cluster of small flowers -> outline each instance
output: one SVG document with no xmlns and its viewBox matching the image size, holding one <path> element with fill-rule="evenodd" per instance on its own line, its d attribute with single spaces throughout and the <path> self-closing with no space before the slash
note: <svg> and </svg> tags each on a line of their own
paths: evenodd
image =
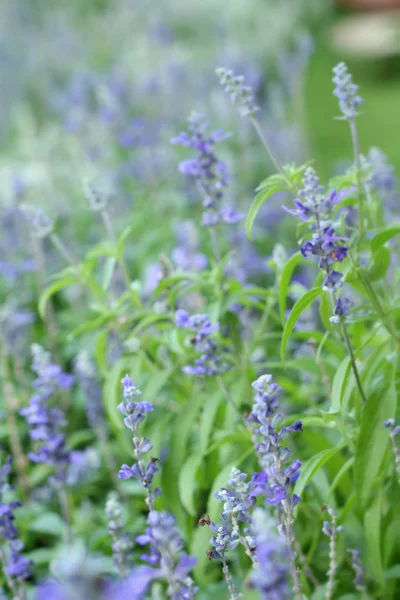
<svg viewBox="0 0 400 600">
<path fill-rule="evenodd" d="M 77 381 L 85 396 L 86 400 L 86 413 L 89 426 L 95 430 L 104 425 L 104 410 L 102 402 L 102 394 L 100 386 L 97 380 L 95 367 L 93 363 L 86 352 L 82 351 L 77 356 L 74 366 L 74 371 Z"/>
<path fill-rule="evenodd" d="M 289 583 L 290 579 L 290 565 L 288 549 L 282 537 L 276 534 L 275 529 L 276 525 L 274 520 L 266 511 L 259 507 L 254 509 L 252 517 L 252 526 L 255 545 L 255 568 L 250 580 L 250 586 L 259 591 L 261 600 L 288 600 L 292 598 L 292 591 Z"/>
<path fill-rule="evenodd" d="M 153 447 L 147 438 L 139 436 L 138 425 L 143 422 L 146 413 L 153 410 L 152 404 L 148 402 L 138 402 L 134 399 L 142 394 L 134 384 L 130 376 L 126 375 L 122 380 L 124 400 L 117 408 L 125 415 L 124 422 L 126 427 L 132 431 L 135 454 L 137 461 L 133 466 L 123 465 L 119 474 L 121 479 L 138 478 L 147 492 L 147 502 L 149 509 L 146 532 L 136 538 L 135 542 L 142 546 L 150 545 L 150 554 L 141 554 L 141 558 L 151 566 L 143 565 L 135 568 L 132 573 L 135 589 L 135 599 L 139 600 L 144 597 L 149 586 L 153 580 L 167 581 L 167 595 L 173 600 L 190 600 L 195 597 L 198 589 L 195 585 L 189 574 L 196 562 L 196 559 L 181 552 L 183 541 L 176 527 L 176 521 L 172 514 L 165 511 L 159 512 L 154 509 L 154 500 L 161 492 L 160 488 L 152 489 L 153 477 L 158 470 L 157 459 L 151 458 L 146 467 L 142 455 Z"/>
<path fill-rule="evenodd" d="M 207 267 L 208 261 L 206 255 L 198 251 L 199 246 L 198 231 L 193 221 L 187 220 L 180 222 L 176 229 L 176 235 L 178 244 L 171 253 L 171 258 L 177 269 L 186 272 L 197 272 L 201 271 Z"/>
<path fill-rule="evenodd" d="M 355 587 L 357 591 L 366 591 L 365 578 L 365 569 L 361 561 L 361 554 L 359 550 L 353 549 L 349 549 L 348 551 L 351 556 L 351 562 L 355 575 L 353 582 Z"/>
<path fill-rule="evenodd" d="M 329 569 L 327 573 L 328 580 L 327 585 L 327 597 L 331 599 L 334 589 L 334 577 L 338 568 L 336 552 L 337 536 L 338 532 L 343 531 L 343 526 L 337 526 L 337 518 L 334 510 L 330 506 L 326 505 L 325 508 L 331 518 L 331 522 L 327 521 L 324 521 L 322 531 L 329 539 Z"/>
<path fill-rule="evenodd" d="M 27 454 L 31 461 L 38 463 L 43 463 L 53 466 L 57 472 L 51 480 L 53 483 L 62 485 L 66 484 L 67 471 L 70 460 L 70 451 L 66 443 L 65 434 L 61 431 L 65 424 L 65 418 L 62 410 L 56 406 L 50 406 L 49 400 L 58 390 L 71 388 L 74 380 L 73 376 L 62 372 L 61 367 L 51 362 L 50 353 L 46 352 L 41 346 L 34 344 L 31 349 L 33 358 L 32 369 L 38 376 L 33 383 L 36 393 L 31 396 L 28 407 L 23 408 L 20 412 L 26 418 L 31 439 L 37 444 L 34 452 Z"/>
<path fill-rule="evenodd" d="M 353 83 L 352 78 L 345 63 L 341 62 L 333 69 L 334 75 L 332 81 L 336 84 L 336 88 L 334 90 L 334 94 L 339 100 L 339 105 L 345 119 L 354 119 L 357 115 L 357 109 L 363 101 L 361 97 L 358 94 L 358 86 Z"/>
<path fill-rule="evenodd" d="M 179 166 L 180 172 L 195 178 L 203 198 L 203 205 L 204 209 L 202 221 L 202 226 L 209 227 L 217 225 L 221 220 L 230 223 L 236 223 L 244 216 L 231 208 L 223 208 L 221 204 L 224 196 L 224 190 L 227 186 L 229 177 L 227 164 L 216 156 L 214 147 L 219 142 L 230 136 L 218 130 L 208 136 L 205 135 L 208 124 L 201 115 L 194 113 L 189 118 L 189 133 L 181 132 L 178 136 L 171 139 L 172 144 L 180 145 L 194 149 L 197 157 L 182 161 Z"/>
<path fill-rule="evenodd" d="M 266 485 L 265 490 L 267 502 L 271 504 L 289 503 L 293 507 L 301 500 L 298 496 L 291 494 L 291 486 L 298 479 L 301 462 L 295 459 L 288 467 L 283 467 L 290 459 L 291 453 L 289 449 L 281 446 L 282 440 L 290 433 L 296 431 L 302 431 L 302 424 L 300 420 L 295 421 L 292 425 L 282 427 L 278 432 L 277 427 L 284 417 L 283 413 L 279 412 L 279 396 L 282 390 L 277 384 L 273 383 L 271 375 L 262 375 L 251 385 L 256 391 L 252 410 L 247 420 L 255 438 L 255 449 L 258 455 L 260 463 L 266 475 L 265 481 Z M 251 424 L 255 424 L 254 429 Z"/>
<path fill-rule="evenodd" d="M 232 101 L 238 108 L 241 116 L 252 116 L 260 109 L 255 105 L 253 92 L 252 88 L 244 84 L 244 77 L 235 75 L 232 70 L 223 68 L 216 69 L 216 73 L 220 80 L 220 83 L 229 95 Z"/>
<path fill-rule="evenodd" d="M 111 492 L 108 497 L 105 508 L 106 517 L 108 522 L 109 532 L 113 540 L 112 545 L 113 555 L 115 564 L 119 571 L 121 577 L 125 577 L 128 569 L 133 548 L 133 544 L 129 535 L 124 532 L 125 520 L 123 507 L 116 492 Z"/>
<path fill-rule="evenodd" d="M 22 556 L 21 552 L 25 546 L 19 538 L 19 531 L 14 522 L 15 520 L 14 510 L 22 504 L 16 499 L 9 501 L 5 498 L 11 489 L 8 483 L 8 477 L 11 472 L 11 459 L 9 456 L 6 461 L 0 468 L 0 538 L 1 542 L 0 557 L 7 581 L 14 595 L 15 600 L 22 600 L 25 596 L 23 592 L 23 582 L 32 575 L 31 568 L 33 563 Z"/>
<path fill-rule="evenodd" d="M 195 360 L 195 364 L 183 367 L 183 372 L 190 375 L 204 375 L 213 376 L 218 374 L 227 370 L 227 366 L 223 361 L 218 344 L 215 340 L 211 338 L 211 334 L 219 330 L 219 323 L 212 324 L 207 314 L 198 314 L 190 316 L 184 309 L 178 309 L 175 314 L 175 322 L 178 327 L 183 327 L 197 334 L 191 338 L 191 343 L 197 352 L 201 353 L 200 357 Z"/>
<path fill-rule="evenodd" d="M 122 380 L 123 388 L 124 401 L 117 406 L 118 410 L 125 415 L 124 422 L 126 426 L 133 434 L 134 451 L 137 462 L 130 467 L 126 464 L 122 465 L 119 474 L 119 479 L 129 479 L 134 478 L 138 479 L 147 491 L 148 495 L 147 502 L 150 509 L 154 508 L 153 504 L 154 500 L 162 491 L 158 489 L 152 490 L 152 483 L 154 475 L 158 470 L 157 462 L 159 460 L 151 457 L 146 466 L 142 455 L 152 449 L 152 444 L 148 438 L 140 436 L 138 430 L 138 425 L 143 422 L 146 413 L 154 411 L 151 402 L 139 402 L 134 400 L 141 395 L 141 391 L 135 386 L 130 376 L 126 375 Z"/>
<path fill-rule="evenodd" d="M 141 555 L 141 559 L 158 568 L 154 569 L 149 568 L 147 572 L 150 578 L 165 580 L 168 584 L 167 591 L 168 597 L 174 600 L 189 600 L 195 597 L 198 589 L 189 574 L 197 562 L 195 558 L 181 552 L 183 545 L 183 540 L 176 527 L 175 517 L 166 511 L 159 512 L 152 509 L 149 514 L 147 522 L 148 526 L 145 533 L 136 538 L 136 542 L 141 546 L 150 545 L 150 554 Z"/>
<path fill-rule="evenodd" d="M 27 220 L 32 227 L 31 232 L 33 236 L 40 238 L 44 238 L 48 236 L 53 230 L 53 222 L 51 218 L 40 208 L 36 206 L 24 204 L 20 206 L 20 209 Z"/>
<path fill-rule="evenodd" d="M 343 275 L 331 267 L 336 263 L 340 263 L 346 258 L 348 249 L 345 243 L 348 238 L 336 236 L 335 231 L 330 219 L 333 206 L 339 202 L 349 194 L 350 190 L 332 191 L 328 196 L 324 187 L 320 184 L 318 176 L 312 167 L 306 167 L 303 178 L 303 188 L 298 192 L 301 199 L 295 198 L 295 209 L 290 209 L 283 207 L 286 211 L 297 216 L 310 223 L 310 229 L 314 232 L 311 239 L 305 242 L 301 248 L 301 252 L 305 257 L 309 254 L 319 256 L 319 266 L 325 273 L 323 284 L 323 290 L 331 292 L 335 299 L 334 314 L 331 318 L 331 322 L 338 322 L 349 310 L 351 302 L 347 299 L 336 298 L 335 294 L 343 284 L 342 280 Z"/>
</svg>

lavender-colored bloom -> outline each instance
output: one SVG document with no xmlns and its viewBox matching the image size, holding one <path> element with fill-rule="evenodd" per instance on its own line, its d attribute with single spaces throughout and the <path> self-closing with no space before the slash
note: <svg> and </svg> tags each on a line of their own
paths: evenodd
<svg viewBox="0 0 400 600">
<path fill-rule="evenodd" d="M 81 351 L 78 355 L 75 362 L 74 369 L 75 375 L 80 386 L 84 393 L 86 400 L 86 406 L 85 404 L 87 419 L 90 427 L 95 430 L 104 425 L 104 409 L 102 401 L 102 391 L 97 379 L 95 366 L 85 351 Z"/>
<path fill-rule="evenodd" d="M 365 569 L 361 561 L 361 554 L 359 550 L 355 549 L 349 549 L 348 551 L 351 556 L 351 562 L 355 575 L 353 582 L 356 590 L 361 592 L 366 591 L 365 578 Z"/>
<path fill-rule="evenodd" d="M 106 518 L 107 518 L 109 531 L 113 541 L 112 546 L 115 565 L 118 569 L 121 576 L 125 577 L 130 566 L 133 543 L 129 535 L 124 533 L 125 521 L 123 507 L 116 492 L 111 492 L 108 497 L 105 508 Z"/>
<path fill-rule="evenodd" d="M 395 169 L 393 165 L 389 164 L 387 156 L 378 148 L 372 146 L 368 153 L 368 162 L 372 169 L 369 178 L 369 184 L 375 189 L 385 195 L 394 191 L 396 187 L 396 178 L 394 173 Z"/>
<path fill-rule="evenodd" d="M 334 76 L 332 80 L 336 86 L 333 93 L 339 100 L 339 105 L 345 119 L 353 119 L 358 115 L 357 110 L 363 100 L 358 94 L 358 86 L 353 83 L 351 74 L 350 74 L 346 65 L 342 62 L 333 68 Z"/>
<path fill-rule="evenodd" d="M 180 309 L 175 312 L 175 322 L 178 327 L 183 327 L 197 334 L 191 338 L 191 343 L 197 352 L 201 353 L 199 357 L 194 361 L 194 365 L 188 365 L 182 368 L 184 373 L 191 375 L 204 375 L 213 376 L 219 373 L 226 371 L 227 365 L 223 363 L 223 359 L 220 353 L 218 343 L 209 336 L 219 329 L 219 323 L 212 324 L 207 314 L 198 314 L 190 316 L 185 310 Z"/>
<path fill-rule="evenodd" d="M 28 423 L 30 436 L 35 443 L 35 451 L 27 454 L 31 461 L 50 465 L 54 467 L 56 472 L 52 482 L 63 486 L 66 482 L 68 466 L 71 460 L 70 451 L 66 443 L 65 436 L 62 430 L 65 425 L 65 416 L 59 407 L 50 405 L 50 399 L 58 390 L 71 388 L 73 381 L 73 376 L 62 372 L 61 367 L 52 363 L 50 356 L 41 346 L 34 344 L 32 348 L 32 370 L 38 375 L 32 384 L 36 391 L 31 397 L 28 406 L 20 411 Z"/>
<path fill-rule="evenodd" d="M 221 204 L 224 194 L 224 189 L 228 184 L 229 175 L 226 163 L 220 160 L 215 153 L 215 145 L 229 136 L 218 129 L 207 137 L 206 132 L 208 125 L 201 115 L 194 113 L 189 117 L 189 133 L 184 132 L 171 139 L 171 143 L 192 148 L 195 152 L 195 158 L 182 161 L 179 166 L 180 172 L 195 179 L 203 197 L 203 205 L 204 209 L 202 225 L 209 227 L 218 224 L 221 218 L 227 222 L 238 222 L 239 213 L 232 213 L 233 209 L 221 213 Z M 232 218 L 227 220 L 226 215 Z"/>
<path fill-rule="evenodd" d="M 168 597 L 174 600 L 190 600 L 195 597 L 198 590 L 189 574 L 197 562 L 195 558 L 182 553 L 183 541 L 180 534 L 176 528 L 176 519 L 166 511 L 159 512 L 152 510 L 148 516 L 146 534 L 137 537 L 136 542 L 140 545 L 150 545 L 150 555 L 141 557 L 157 567 L 153 570 L 154 578 L 165 580 L 168 584 L 166 592 Z"/>
<path fill-rule="evenodd" d="M 253 513 L 252 522 L 252 529 L 256 547 L 255 556 L 256 566 L 250 580 L 250 585 L 259 591 L 262 600 L 289 600 L 292 596 L 292 592 L 290 584 L 290 557 L 286 546 L 282 538 L 276 534 L 275 530 L 276 526 L 272 518 L 261 508 L 256 508 Z"/>
<path fill-rule="evenodd" d="M 348 250 L 346 245 L 347 237 L 337 236 L 330 219 L 333 206 L 351 192 L 351 189 L 339 191 L 333 190 L 327 195 L 325 188 L 320 184 L 318 176 L 312 167 L 306 167 L 303 178 L 303 187 L 299 192 L 300 199 L 295 200 L 296 210 L 288 209 L 284 207 L 286 211 L 299 216 L 302 220 L 310 222 L 310 228 L 313 232 L 311 239 L 304 242 L 301 248 L 301 252 L 305 258 L 309 254 L 319 257 L 319 267 L 324 271 L 323 290 L 328 291 L 334 296 L 335 308 L 331 321 L 336 322 L 342 318 L 348 308 L 346 300 L 339 302 L 335 295 L 338 290 L 343 284 L 341 273 L 332 269 L 332 265 L 341 262 L 346 258 Z"/>
<path fill-rule="evenodd" d="M 232 70 L 223 68 L 216 69 L 216 73 L 224 90 L 228 93 L 233 103 L 238 107 L 239 113 L 243 116 L 252 116 L 258 111 L 258 107 L 255 105 L 253 89 L 246 85 L 245 84 L 244 77 L 235 75 Z"/>
<path fill-rule="evenodd" d="M 335 512 L 329 505 L 325 507 L 331 518 L 331 521 L 324 521 L 322 531 L 325 535 L 329 537 L 329 556 L 330 560 L 329 565 L 329 569 L 327 575 L 328 579 L 327 588 L 327 597 L 331 598 L 332 596 L 335 582 L 334 578 L 338 567 L 336 553 L 337 533 L 343 530 L 343 526 L 337 526 L 337 520 Z"/>
<path fill-rule="evenodd" d="M 208 263 L 207 257 L 202 253 L 198 251 L 199 245 L 199 238 L 198 231 L 193 221 L 189 220 L 186 220 L 179 223 L 176 227 L 176 234 L 178 245 L 172 252 L 171 257 L 174 264 L 178 269 L 187 272 L 197 272 L 206 268 Z"/>
<path fill-rule="evenodd" d="M 200 526 L 208 526 L 214 535 L 211 537 L 210 542 L 214 549 L 207 551 L 207 555 L 210 561 L 213 559 L 221 561 L 223 574 L 229 591 L 231 600 L 237 600 L 243 596 L 237 592 L 232 579 L 227 561 L 226 554 L 228 550 L 234 550 L 240 542 L 240 533 L 238 528 L 231 527 L 224 525 L 219 525 L 212 521 L 207 513 L 199 522 Z"/>
<path fill-rule="evenodd" d="M 336 301 L 334 308 L 334 312 L 333 316 L 329 320 L 333 323 L 339 323 L 340 319 L 342 319 L 345 315 L 349 313 L 352 303 L 350 299 L 346 298 L 341 299 L 339 296 Z"/>
<path fill-rule="evenodd" d="M 19 531 L 14 522 L 15 520 L 14 510 L 20 506 L 19 500 L 15 500 L 8 501 L 6 498 L 10 489 L 8 482 L 8 477 L 11 472 L 11 459 L 9 456 L 5 463 L 0 466 L 0 537 L 3 547 L 0 558 L 3 563 L 3 568 L 7 573 L 11 582 L 17 582 L 23 589 L 23 581 L 31 576 L 31 569 L 33 562 L 26 559 L 20 554 L 24 547 L 23 543 L 19 538 Z"/>
<path fill-rule="evenodd" d="M 146 500 L 150 510 L 154 510 L 154 499 L 162 492 L 158 489 L 152 490 L 152 484 L 154 475 L 158 470 L 158 459 L 152 457 L 146 465 L 143 458 L 143 454 L 151 450 L 152 445 L 148 438 L 139 435 L 138 427 L 145 417 L 146 413 L 152 411 L 154 406 L 149 402 L 137 402 L 133 400 L 140 396 L 141 392 L 134 384 L 129 374 L 122 378 L 124 401 L 116 408 L 125 415 L 124 422 L 126 426 L 132 433 L 136 463 L 130 467 L 125 464 L 121 467 L 118 475 L 120 479 L 127 479 L 134 478 L 138 479 L 146 490 L 148 495 Z"/>
<path fill-rule="evenodd" d="M 49 216 L 45 214 L 43 210 L 38 207 L 31 205 L 24 204 L 19 207 L 21 211 L 32 227 L 31 228 L 31 232 L 35 237 L 42 238 L 46 237 L 52 232 L 53 228 L 53 221 Z"/>
<path fill-rule="evenodd" d="M 302 423 L 298 420 L 291 425 L 277 429 L 284 416 L 279 410 L 279 397 L 282 391 L 280 387 L 272 381 L 271 375 L 263 375 L 251 384 L 256 391 L 252 410 L 247 420 L 252 433 L 259 461 L 267 477 L 267 481 L 263 491 L 268 503 L 280 507 L 282 521 L 280 527 L 294 561 L 293 550 L 294 539 L 293 530 L 293 509 L 301 500 L 298 496 L 292 493 L 292 486 L 298 478 L 301 465 L 300 460 L 295 460 L 288 464 L 292 455 L 289 448 L 283 446 L 282 442 L 286 436 L 296 431 L 302 431 Z M 295 581 L 295 587 L 299 583 Z"/>
</svg>

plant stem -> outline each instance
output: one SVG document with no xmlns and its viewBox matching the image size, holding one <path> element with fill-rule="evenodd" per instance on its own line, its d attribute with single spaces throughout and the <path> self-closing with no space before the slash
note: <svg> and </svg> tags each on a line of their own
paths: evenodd
<svg viewBox="0 0 400 600">
<path fill-rule="evenodd" d="M 221 256 L 218 239 L 216 230 L 214 228 L 210 228 L 212 229 L 209 229 L 212 247 L 215 260 L 217 264 L 219 264 L 221 260 Z"/>
<path fill-rule="evenodd" d="M 240 415 L 240 413 L 239 409 L 234 402 L 229 392 L 221 375 L 218 375 L 217 378 L 218 383 L 227 401 L 236 412 Z"/>
<path fill-rule="evenodd" d="M 257 119 L 252 116 L 250 119 L 260 139 L 270 158 L 276 169 L 286 178 L 283 168 L 279 161 L 275 156 L 272 150 L 263 133 L 260 125 Z"/>
<path fill-rule="evenodd" d="M 137 460 L 141 476 L 142 484 L 145 488 L 147 492 L 147 497 L 146 502 L 150 512 L 154 511 L 154 499 L 152 491 L 151 486 L 148 482 L 146 476 L 146 469 L 140 449 L 140 440 L 137 434 L 136 426 L 133 430 L 133 440 L 135 456 Z"/>
<path fill-rule="evenodd" d="M 47 326 L 46 330 L 48 331 L 50 340 L 50 346 L 52 355 L 56 358 L 57 362 L 61 362 L 60 357 L 56 343 L 57 329 L 54 316 L 54 308 L 51 296 L 47 301 L 44 319 Z M 39 292 L 46 288 L 46 272 L 45 255 L 44 255 L 42 239 L 32 236 L 33 248 L 34 253 L 37 265 L 37 281 Z"/>
<path fill-rule="evenodd" d="M 239 597 L 237 593 L 232 579 L 226 559 L 225 553 L 221 553 L 222 558 L 221 558 L 223 566 L 222 570 L 224 575 L 225 580 L 227 584 L 230 595 L 230 600 L 239 600 Z"/>
<path fill-rule="evenodd" d="M 15 464 L 19 483 L 27 496 L 29 492 L 30 486 L 29 480 L 26 474 L 27 462 L 26 458 L 24 454 L 19 435 L 19 432 L 15 416 L 18 412 L 19 407 L 14 387 L 9 377 L 7 360 L 7 356 L 3 343 L 1 346 L 1 368 L 3 375 L 3 386 L 6 409 L 6 415 L 11 451 Z"/>
<path fill-rule="evenodd" d="M 0 546 L 0 560 L 2 564 L 2 570 L 8 586 L 11 591 L 12 591 L 13 595 L 13 600 L 20 600 L 20 597 L 17 590 L 15 581 L 13 579 L 8 573 L 7 570 L 7 562 L 6 555 L 2 546 Z"/>
<path fill-rule="evenodd" d="M 343 338 L 345 342 L 346 348 L 348 353 L 352 368 L 360 395 L 364 403 L 365 403 L 367 399 L 363 389 L 360 376 L 358 370 L 355 358 L 345 323 L 343 316 L 340 319 L 340 325 Z"/>
<path fill-rule="evenodd" d="M 330 536 L 329 549 L 329 554 L 330 560 L 328 574 L 327 572 L 328 579 L 326 591 L 325 596 L 325 600 L 331 600 L 333 595 L 334 585 L 334 577 L 337 569 L 336 556 L 337 525 L 336 515 L 334 511 L 330 507 L 326 507 L 332 520 L 332 532 Z"/>
<path fill-rule="evenodd" d="M 354 154 L 354 160 L 357 173 L 356 172 L 359 201 L 359 244 L 364 236 L 364 191 L 362 182 L 361 177 L 361 168 L 360 151 L 359 142 L 356 123 L 355 118 L 350 118 L 349 122 Z"/>
<path fill-rule="evenodd" d="M 68 263 L 72 266 L 77 268 L 78 266 L 77 262 L 73 256 L 66 247 L 60 238 L 57 234 L 51 233 L 50 238 L 53 244 L 54 244 L 61 255 L 66 261 Z"/>
<path fill-rule="evenodd" d="M 61 511 L 66 527 L 65 536 L 65 540 L 67 544 L 71 544 L 73 536 L 72 535 L 71 525 L 68 506 L 68 500 L 66 491 L 64 487 L 58 488 L 58 494 L 60 505 Z"/>
<path fill-rule="evenodd" d="M 110 240 L 114 245 L 117 242 L 112 222 L 108 213 L 105 209 L 101 213 L 105 229 Z M 126 287 L 129 291 L 131 282 L 128 270 L 125 261 L 123 257 L 119 257 L 118 262 L 120 269 Z"/>
</svg>

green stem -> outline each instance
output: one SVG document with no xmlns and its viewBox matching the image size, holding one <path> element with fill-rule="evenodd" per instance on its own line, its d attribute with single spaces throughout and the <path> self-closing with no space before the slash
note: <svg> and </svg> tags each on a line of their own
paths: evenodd
<svg viewBox="0 0 400 600">
<path fill-rule="evenodd" d="M 364 191 L 362 182 L 361 177 L 361 168 L 360 151 L 359 142 L 356 123 L 355 118 L 349 119 L 349 120 L 349 122 L 354 154 L 354 160 L 356 168 L 357 185 L 358 189 L 359 205 L 359 243 L 361 242 L 364 235 L 364 219 L 365 218 L 364 211 Z"/>
<path fill-rule="evenodd" d="M 115 245 L 117 241 L 111 219 L 107 211 L 103 210 L 101 213 L 105 229 L 109 238 L 111 242 Z M 130 284 L 131 282 L 128 270 L 125 261 L 123 257 L 119 257 L 118 262 L 126 288 L 130 291 Z"/>
<path fill-rule="evenodd" d="M 275 156 L 272 150 L 263 133 L 260 125 L 257 119 L 251 116 L 251 121 L 258 135 L 272 162 L 277 170 L 287 179 L 283 168 L 279 161 Z"/>
<path fill-rule="evenodd" d="M 363 389 L 355 358 L 350 340 L 345 323 L 343 317 L 340 317 L 340 324 L 341 330 L 345 343 L 346 347 L 350 360 L 352 368 L 356 381 L 357 386 L 359 390 L 360 395 L 364 403 L 365 403 L 367 399 Z"/>
<path fill-rule="evenodd" d="M 237 413 L 241 416 L 240 413 L 239 409 L 234 402 L 229 392 L 221 375 L 218 375 L 217 378 L 218 383 L 220 387 L 223 392 L 224 396 L 227 401 Z"/>
</svg>

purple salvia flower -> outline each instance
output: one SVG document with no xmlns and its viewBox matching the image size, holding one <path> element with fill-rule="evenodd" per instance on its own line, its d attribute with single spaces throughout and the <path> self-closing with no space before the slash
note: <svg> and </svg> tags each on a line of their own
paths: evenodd
<svg viewBox="0 0 400 600">
<path fill-rule="evenodd" d="M 239 221 L 239 213 L 235 213 L 233 209 L 221 211 L 221 205 L 224 195 L 224 188 L 228 186 L 229 175 L 226 163 L 218 158 L 215 152 L 215 145 L 230 136 L 218 130 L 210 135 L 206 135 L 208 124 L 201 115 L 194 113 L 189 117 L 189 132 L 184 132 L 171 139 L 171 143 L 192 148 L 195 152 L 195 158 L 185 160 L 180 163 L 179 168 L 180 172 L 195 179 L 203 198 L 204 211 L 202 221 L 202 226 L 211 227 L 216 225 L 222 220 L 232 223 Z"/>
<path fill-rule="evenodd" d="M 133 543 L 129 535 L 124 532 L 125 520 L 123 507 L 116 492 L 111 492 L 108 497 L 105 508 L 106 517 L 108 522 L 108 529 L 113 541 L 112 546 L 114 561 L 121 577 L 125 577 L 130 566 L 130 561 L 133 547 Z"/>
<path fill-rule="evenodd" d="M 168 585 L 166 592 L 168 597 L 174 600 L 190 600 L 195 597 L 198 590 L 189 574 L 196 563 L 196 559 L 182 552 L 183 541 L 176 527 L 176 519 L 166 511 L 159 512 L 151 510 L 148 517 L 146 534 L 137 537 L 136 542 L 140 545 L 150 545 L 150 554 L 141 557 L 158 568 L 153 569 L 153 578 L 165 580 Z"/>
<path fill-rule="evenodd" d="M 83 351 L 78 354 L 75 363 L 74 370 L 77 381 L 82 389 L 86 399 L 86 412 L 88 423 L 91 429 L 97 430 L 104 427 L 104 409 L 102 401 L 102 391 L 97 379 L 95 366 L 89 357 L 87 353 Z"/>
<path fill-rule="evenodd" d="M 7 582 L 15 600 L 21 600 L 25 599 L 24 580 L 32 575 L 31 569 L 33 562 L 26 559 L 20 554 L 24 547 L 23 543 L 19 538 L 19 531 L 15 524 L 15 519 L 14 510 L 20 506 L 19 500 L 6 500 L 10 487 L 8 483 L 8 478 L 11 472 L 11 457 L 8 457 L 5 463 L 0 466 L 0 538 L 1 542 L 0 555 L 0 560 L 4 570 L 7 575 Z"/>
<path fill-rule="evenodd" d="M 277 427 L 285 416 L 279 411 L 279 397 L 282 391 L 280 387 L 272 381 L 272 375 L 263 375 L 251 384 L 256 391 L 252 410 L 247 421 L 253 436 L 254 443 L 261 467 L 266 475 L 267 481 L 263 491 L 268 503 L 277 506 L 281 522 L 278 529 L 286 542 L 290 555 L 295 590 L 300 596 L 300 584 L 295 562 L 293 523 L 294 523 L 293 508 L 302 500 L 292 492 L 292 485 L 298 478 L 301 462 L 296 460 L 287 465 L 291 455 L 290 450 L 282 445 L 283 438 L 295 431 L 302 431 L 302 421 L 297 421 L 290 426 L 279 429 Z"/>
<path fill-rule="evenodd" d="M 358 86 L 353 83 L 352 78 L 345 63 L 341 62 L 333 68 L 334 76 L 332 80 L 336 86 L 333 93 L 339 100 L 339 105 L 345 119 L 353 119 L 358 115 L 357 110 L 363 100 L 358 94 Z"/>
<path fill-rule="evenodd" d="M 175 314 L 175 322 L 178 327 L 183 327 L 196 334 L 190 340 L 192 345 L 200 355 L 194 362 L 194 365 L 188 365 L 183 368 L 183 372 L 190 375 L 203 375 L 214 376 L 227 370 L 227 366 L 224 362 L 217 342 L 210 337 L 213 333 L 219 330 L 219 323 L 212 324 L 207 314 L 198 314 L 190 316 L 185 310 L 178 309 Z"/>
<path fill-rule="evenodd" d="M 146 465 L 142 455 L 151 450 L 152 446 L 151 442 L 146 438 L 139 435 L 138 426 L 145 418 L 146 413 L 153 411 L 153 405 L 149 402 L 136 402 L 135 399 L 141 395 L 141 392 L 133 383 L 132 379 L 128 374 L 121 381 L 123 388 L 124 401 L 116 408 L 125 415 L 124 423 L 128 429 L 132 432 L 134 448 L 134 452 L 137 462 L 130 467 L 124 464 L 121 468 L 118 475 L 120 479 L 126 479 L 135 478 L 139 480 L 147 492 L 147 497 L 146 501 L 150 510 L 154 510 L 154 500 L 161 491 L 157 489 L 153 490 L 152 485 L 154 475 L 158 470 L 157 464 L 159 459 L 151 458 Z"/>
<path fill-rule="evenodd" d="M 255 544 L 249 526 L 251 523 L 251 513 L 254 507 L 257 495 L 262 494 L 265 490 L 267 479 L 264 473 L 255 473 L 249 482 L 246 481 L 248 475 L 233 467 L 228 483 L 232 489 L 223 488 L 214 495 L 223 505 L 223 509 L 221 513 L 221 517 L 224 522 L 230 522 L 232 527 L 232 539 L 237 540 L 244 546 L 246 553 L 253 562 Z M 240 523 L 240 521 L 246 524 L 242 533 Z"/>
<path fill-rule="evenodd" d="M 221 561 L 223 574 L 230 594 L 230 600 L 239 600 L 243 596 L 237 592 L 230 573 L 226 555 L 228 550 L 234 550 L 240 543 L 239 533 L 232 528 L 224 525 L 218 525 L 210 519 L 209 515 L 206 514 L 199 522 L 200 526 L 208 526 L 214 534 L 210 540 L 210 544 L 213 546 L 214 550 L 207 551 L 208 560 L 216 559 Z"/>
<path fill-rule="evenodd" d="M 284 207 L 286 211 L 299 216 L 302 220 L 310 222 L 310 228 L 313 232 L 311 239 L 305 241 L 301 247 L 301 252 L 305 258 L 310 254 L 319 257 L 319 268 L 324 271 L 323 290 L 331 293 L 335 307 L 332 322 L 339 322 L 348 311 L 347 301 L 339 302 L 335 294 L 343 284 L 341 273 L 332 269 L 332 265 L 342 262 L 346 258 L 348 250 L 346 245 L 347 237 L 337 236 L 334 228 L 329 219 L 334 205 L 342 200 L 348 194 L 352 193 L 352 189 L 337 191 L 333 190 L 327 195 L 325 188 L 321 185 L 315 170 L 311 167 L 306 167 L 303 178 L 303 187 L 299 192 L 300 199 L 295 200 L 296 209 L 292 210 Z"/>
<path fill-rule="evenodd" d="M 222 86 L 229 95 L 233 104 L 237 106 L 241 116 L 254 116 L 257 111 L 259 110 L 254 101 L 254 94 L 252 88 L 246 85 L 245 82 L 244 77 L 240 75 L 238 76 L 234 74 L 232 70 L 223 68 L 217 68 L 216 73 Z"/>
<path fill-rule="evenodd" d="M 331 599 L 332 598 L 335 581 L 334 579 L 338 566 L 336 558 L 336 553 L 337 533 L 343 530 L 343 526 L 337 526 L 337 519 L 334 510 L 329 506 L 325 506 L 326 509 L 331 518 L 331 521 L 324 521 L 322 532 L 329 537 L 329 556 L 330 560 L 329 565 L 329 569 L 327 574 L 328 580 L 326 592 L 326 599 Z"/>
<path fill-rule="evenodd" d="M 50 404 L 50 399 L 58 390 L 71 388 L 74 380 L 72 376 L 62 372 L 61 368 L 51 362 L 50 354 L 41 347 L 35 343 L 32 347 L 32 354 L 33 358 L 32 370 L 38 375 L 33 384 L 36 393 L 31 396 L 28 407 L 21 409 L 21 414 L 26 418 L 31 439 L 35 442 L 35 451 L 27 454 L 31 461 L 51 465 L 57 471 L 51 481 L 54 485 L 63 487 L 66 483 L 68 468 L 71 458 L 69 449 L 66 443 L 65 435 L 62 431 L 65 425 L 65 416 L 60 408 Z"/>
<path fill-rule="evenodd" d="M 275 533 L 276 526 L 273 520 L 264 509 L 258 507 L 253 511 L 252 528 L 256 548 L 255 555 L 255 569 L 250 580 L 250 586 L 258 590 L 262 600 L 289 600 L 292 596 L 292 591 L 289 583 L 290 579 L 290 558 L 288 550 L 283 539 Z"/>
<path fill-rule="evenodd" d="M 363 592 L 367 590 L 365 583 L 365 569 L 361 561 L 361 554 L 359 550 L 353 549 L 348 550 L 351 556 L 351 562 L 353 570 L 354 570 L 355 576 L 353 580 L 354 585 L 357 591 Z"/>
</svg>

